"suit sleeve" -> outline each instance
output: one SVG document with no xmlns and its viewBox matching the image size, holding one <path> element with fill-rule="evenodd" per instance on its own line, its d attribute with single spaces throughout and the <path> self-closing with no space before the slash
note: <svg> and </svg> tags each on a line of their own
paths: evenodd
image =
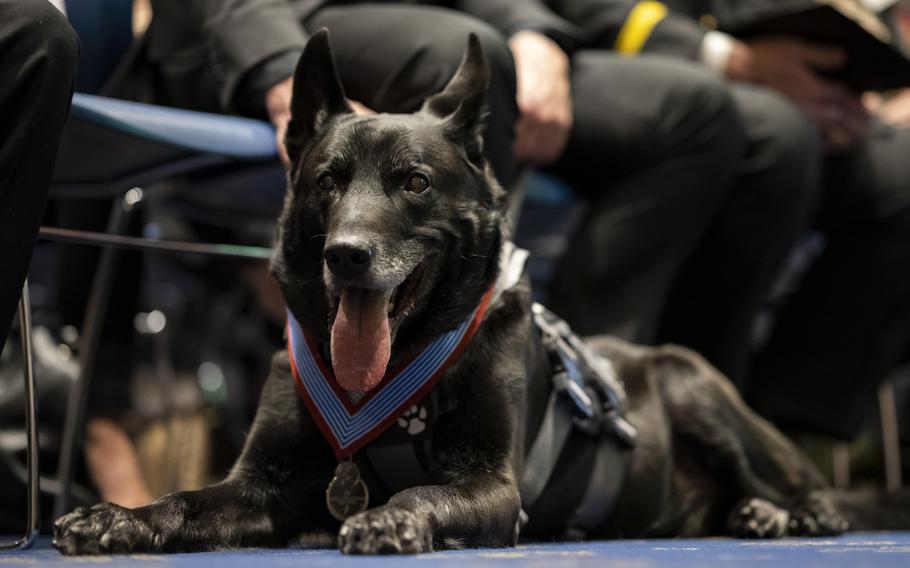
<svg viewBox="0 0 910 568">
<path fill-rule="evenodd" d="M 695 20 L 686 15 L 673 12 L 664 3 L 654 0 L 578 0 L 561 2 L 561 12 L 566 19 L 582 29 L 585 36 L 592 47 L 613 49 L 622 54 L 656 53 L 695 59 L 699 58 L 699 50 L 706 30 Z"/>
<path fill-rule="evenodd" d="M 153 6 L 154 16 L 157 23 L 178 22 L 184 29 L 196 29 L 203 41 L 209 63 L 220 82 L 219 101 L 226 108 L 244 107 L 250 97 L 249 93 L 237 91 L 254 90 L 261 88 L 259 77 L 248 76 L 252 70 L 264 71 L 263 79 L 277 81 L 292 74 L 297 58 L 286 54 L 299 54 L 305 45 L 308 37 L 288 0 L 184 0 L 178 3 L 171 0 L 157 0 Z"/>
<path fill-rule="evenodd" d="M 571 53 L 583 43 L 583 33 L 579 28 L 554 12 L 542 0 L 456 0 L 455 7 L 480 19 L 489 23 L 507 37 L 524 30 L 540 32 L 556 42 L 564 51 Z"/>
</svg>

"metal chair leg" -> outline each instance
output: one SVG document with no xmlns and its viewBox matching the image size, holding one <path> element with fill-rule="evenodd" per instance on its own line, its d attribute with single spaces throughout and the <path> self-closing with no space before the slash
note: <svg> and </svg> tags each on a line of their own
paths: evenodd
<svg viewBox="0 0 910 568">
<path fill-rule="evenodd" d="M 84 426 L 84 417 L 91 381 L 100 344 L 102 325 L 107 311 L 119 250 L 115 248 L 104 248 L 101 254 L 88 301 L 80 339 L 79 374 L 71 396 L 68 401 L 62 435 L 57 474 L 60 492 L 55 501 L 53 513 L 55 519 L 69 511 L 69 493 L 79 454 L 79 449 Z M 133 188 L 113 204 L 106 232 L 115 235 L 122 235 L 127 231 L 132 214 L 144 197 L 140 188 Z"/>
<path fill-rule="evenodd" d="M 25 386 L 27 401 L 26 419 L 27 447 L 26 463 L 27 473 L 27 502 L 26 531 L 22 537 L 11 543 L 0 543 L 0 549 L 9 549 L 28 548 L 33 544 L 39 533 L 41 517 L 40 513 L 39 448 L 37 425 L 38 417 L 37 412 L 36 387 L 31 342 L 32 338 L 31 307 L 27 281 L 23 287 L 19 305 L 19 316 Z"/>
<path fill-rule="evenodd" d="M 850 447 L 848 442 L 836 442 L 832 448 L 832 482 L 835 488 L 845 489 L 850 487 L 851 482 L 850 478 L 851 474 L 850 461 Z"/>
<path fill-rule="evenodd" d="M 879 386 L 878 395 L 884 455 L 884 465 L 886 486 L 889 491 L 897 491 L 902 485 L 901 451 L 898 424 L 897 407 L 894 390 L 893 381 L 886 381 Z"/>
</svg>

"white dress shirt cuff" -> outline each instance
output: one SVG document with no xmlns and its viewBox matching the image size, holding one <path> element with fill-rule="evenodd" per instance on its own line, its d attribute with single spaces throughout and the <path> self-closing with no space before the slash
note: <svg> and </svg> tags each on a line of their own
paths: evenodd
<svg viewBox="0 0 910 568">
<path fill-rule="evenodd" d="M 714 30 L 706 32 L 702 42 L 699 53 L 699 60 L 710 69 L 722 74 L 726 71 L 727 65 L 734 48 L 734 39 L 728 34 Z"/>
</svg>

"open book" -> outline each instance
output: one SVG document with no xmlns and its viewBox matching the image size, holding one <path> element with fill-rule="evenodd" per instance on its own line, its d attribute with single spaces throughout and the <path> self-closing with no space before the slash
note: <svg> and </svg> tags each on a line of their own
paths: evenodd
<svg viewBox="0 0 910 568">
<path fill-rule="evenodd" d="M 734 20 L 720 22 L 720 29 L 743 39 L 765 36 L 795 36 L 812 42 L 843 47 L 847 50 L 847 61 L 844 67 L 828 75 L 847 84 L 857 91 L 877 91 L 910 86 L 910 59 L 901 39 L 883 20 L 856 0 L 779 0 L 768 3 L 768 7 L 757 8 L 738 14 Z"/>
</svg>

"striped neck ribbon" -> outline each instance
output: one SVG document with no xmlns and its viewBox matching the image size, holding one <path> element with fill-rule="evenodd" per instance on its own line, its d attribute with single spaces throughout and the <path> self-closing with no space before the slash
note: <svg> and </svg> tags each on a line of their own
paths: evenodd
<svg viewBox="0 0 910 568">
<path fill-rule="evenodd" d="M 327 366 L 317 344 L 307 334 L 291 312 L 287 311 L 287 338 L 292 374 L 299 393 L 314 420 L 340 460 L 348 457 L 377 437 L 396 421 L 399 416 L 429 393 L 438 381 L 458 359 L 477 331 L 494 294 L 492 286 L 473 313 L 456 328 L 438 336 L 401 363 L 388 368 L 380 384 L 355 400 L 352 394 L 342 389 Z"/>
</svg>

